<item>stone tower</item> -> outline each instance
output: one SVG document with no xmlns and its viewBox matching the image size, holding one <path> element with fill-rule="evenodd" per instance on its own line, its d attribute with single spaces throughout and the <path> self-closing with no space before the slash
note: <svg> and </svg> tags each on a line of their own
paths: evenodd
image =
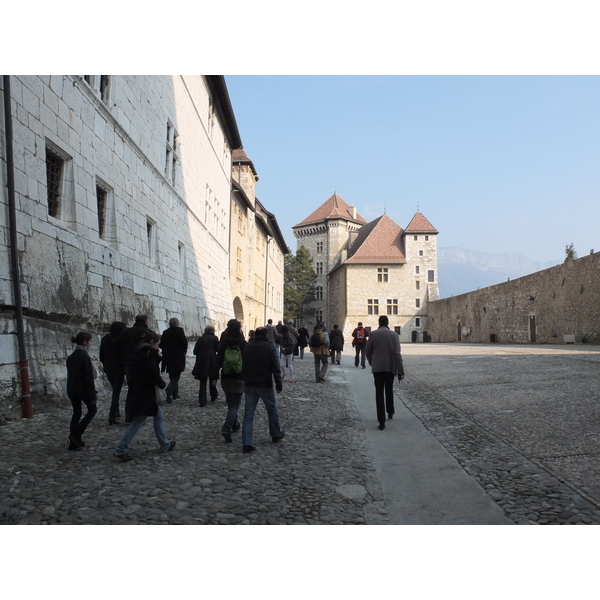
<svg viewBox="0 0 600 600">
<path fill-rule="evenodd" d="M 350 206 L 335 192 L 329 199 L 303 221 L 292 228 L 297 241 L 298 247 L 305 246 L 313 258 L 313 267 L 318 276 L 315 285 L 315 294 L 318 300 L 312 305 L 316 308 L 315 321 L 324 320 L 327 326 L 330 326 L 328 282 L 328 274 L 339 260 L 342 249 L 347 243 L 351 235 L 359 230 L 367 221 L 358 214 L 355 207 Z"/>
</svg>

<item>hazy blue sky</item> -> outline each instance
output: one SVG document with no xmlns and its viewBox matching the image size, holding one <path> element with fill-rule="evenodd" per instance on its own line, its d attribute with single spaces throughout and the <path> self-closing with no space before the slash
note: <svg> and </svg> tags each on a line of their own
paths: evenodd
<svg viewBox="0 0 600 600">
<path fill-rule="evenodd" d="M 518 252 L 539 261 L 563 260 L 565 244 L 573 242 L 580 257 L 600 247 L 600 76 L 256 76 L 225 76 L 244 147 L 259 173 L 257 197 L 276 216 L 289 247 L 295 251 L 296 245 L 291 229 L 336 192 L 370 222 L 385 212 L 402 227 L 406 227 L 418 208 L 439 231 L 438 245 L 494 253 Z"/>
</svg>

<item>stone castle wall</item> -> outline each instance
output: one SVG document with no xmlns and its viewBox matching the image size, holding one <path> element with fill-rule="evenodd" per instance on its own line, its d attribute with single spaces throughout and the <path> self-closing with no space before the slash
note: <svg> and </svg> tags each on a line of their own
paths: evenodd
<svg viewBox="0 0 600 600">
<path fill-rule="evenodd" d="M 481 343 L 497 342 L 502 343 L 546 343 L 561 344 L 565 342 L 565 336 L 577 336 L 575 340 L 596 344 L 600 344 L 600 254 L 593 254 L 515 280 L 457 296 L 429 303 L 429 334 L 432 342 L 452 342 L 457 341 Z"/>
<path fill-rule="evenodd" d="M 145 312 L 150 318 L 149 327 L 161 332 L 171 317 L 178 317 L 190 337 L 200 335 L 208 323 L 222 330 L 233 313 L 229 269 L 229 244 L 231 153 L 220 119 L 209 119 L 210 92 L 203 76 L 111 76 L 108 98 L 99 94 L 98 77 L 61 76 L 11 76 L 11 91 L 18 241 L 26 334 L 34 410 L 39 402 L 65 403 L 66 358 L 73 348 L 69 338 L 81 329 L 94 334 L 91 355 L 97 359 L 100 336 L 115 319 L 131 325 L 136 314 Z M 1 195 L 0 204 L 0 282 L 0 416 L 19 414 L 17 346 L 9 255 L 6 195 Z M 46 168 L 48 148 L 65 159 L 59 214 L 49 215 Z M 0 121 L 0 186 L 6 186 L 5 125 L 3 115 Z M 106 190 L 104 234 L 100 234 L 97 186 Z"/>
</svg>

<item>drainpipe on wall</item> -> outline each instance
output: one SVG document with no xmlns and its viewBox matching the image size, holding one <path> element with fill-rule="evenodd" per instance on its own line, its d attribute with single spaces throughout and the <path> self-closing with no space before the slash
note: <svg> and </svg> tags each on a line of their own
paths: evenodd
<svg viewBox="0 0 600 600">
<path fill-rule="evenodd" d="M 19 363 L 21 386 L 23 416 L 28 419 L 33 417 L 30 388 L 29 369 L 25 344 L 25 336 L 20 283 L 20 271 L 17 242 L 16 207 L 14 181 L 13 138 L 11 109 L 10 76 L 4 74 L 3 81 L 5 124 L 7 179 L 7 184 L 9 215 L 9 225 L 12 279 L 17 327 L 17 334 L 19 354 Z"/>
<path fill-rule="evenodd" d="M 266 258 L 265 271 L 265 296 L 264 319 L 264 325 L 268 324 L 267 323 L 267 318 L 268 296 L 268 273 L 269 251 L 269 244 L 273 238 L 267 234 Z"/>
</svg>

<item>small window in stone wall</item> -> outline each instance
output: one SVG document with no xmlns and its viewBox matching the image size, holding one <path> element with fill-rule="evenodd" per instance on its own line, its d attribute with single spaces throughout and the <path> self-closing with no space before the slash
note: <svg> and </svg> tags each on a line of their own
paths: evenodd
<svg viewBox="0 0 600 600">
<path fill-rule="evenodd" d="M 394 329 L 395 333 L 398 333 L 396 334 L 401 335 L 401 327 L 399 326 L 395 326 Z"/>
<path fill-rule="evenodd" d="M 420 280 L 416 280 L 415 283 L 415 288 L 416 290 L 420 290 Z"/>
<path fill-rule="evenodd" d="M 172 122 L 167 120 L 166 145 L 165 174 L 167 180 L 173 185 L 175 185 L 179 158 L 178 155 L 178 134 Z"/>
<path fill-rule="evenodd" d="M 323 252 L 323 245 L 324 245 L 322 241 L 318 242 L 317 241 L 316 248 L 317 253 L 319 253 Z"/>
<path fill-rule="evenodd" d="M 416 319 L 415 317 L 415 325 L 416 327 L 420 327 L 421 325 L 421 320 L 418 316 Z"/>
<path fill-rule="evenodd" d="M 108 191 L 97 183 L 96 188 L 97 207 L 98 221 L 98 230 L 100 238 L 104 238 L 105 232 L 106 215 L 107 205 L 107 201 Z"/>
<path fill-rule="evenodd" d="M 377 271 L 377 281 L 381 283 L 387 283 L 388 281 L 388 268 L 378 268 Z"/>
<path fill-rule="evenodd" d="M 47 139 L 45 151 L 46 163 L 47 203 L 49 216 L 60 220 L 70 228 L 76 229 L 74 196 L 73 192 L 73 164 L 72 157 L 51 141 Z"/>
<path fill-rule="evenodd" d="M 237 249 L 236 256 L 236 274 L 237 278 L 242 279 L 243 270 L 242 253 L 242 249 L 238 247 Z"/>
<path fill-rule="evenodd" d="M 324 263 L 322 262 L 318 262 L 317 261 L 315 270 L 317 275 L 322 275 L 324 271 Z"/>
<path fill-rule="evenodd" d="M 46 147 L 46 164 L 47 186 L 47 192 L 48 214 L 53 217 L 58 218 L 60 209 L 61 189 L 62 191 L 64 159 L 50 149 Z"/>
<path fill-rule="evenodd" d="M 102 102 L 108 106 L 110 101 L 111 76 L 107 75 L 84 75 L 83 78 L 85 81 L 95 93 L 102 101 Z"/>
<path fill-rule="evenodd" d="M 396 299 L 388 299 L 387 302 L 387 314 L 390 315 L 398 315 L 398 300 Z"/>
<path fill-rule="evenodd" d="M 180 270 L 181 275 L 184 282 L 187 278 L 187 263 L 186 250 L 185 246 L 182 242 L 178 242 L 178 250 Z"/>
<path fill-rule="evenodd" d="M 157 227 L 156 222 L 151 219 L 152 218 L 147 217 L 147 249 L 149 261 L 153 264 L 158 264 L 158 248 L 157 231 Z"/>
<path fill-rule="evenodd" d="M 418 309 L 420 307 L 421 303 L 420 299 L 417 298 L 415 301 L 415 305 Z"/>
<path fill-rule="evenodd" d="M 433 270 L 428 270 L 428 282 L 434 282 L 435 280 L 435 271 Z"/>
<path fill-rule="evenodd" d="M 377 299 L 368 299 L 367 304 L 367 314 L 372 315 L 378 315 L 379 313 L 379 300 Z"/>
</svg>

